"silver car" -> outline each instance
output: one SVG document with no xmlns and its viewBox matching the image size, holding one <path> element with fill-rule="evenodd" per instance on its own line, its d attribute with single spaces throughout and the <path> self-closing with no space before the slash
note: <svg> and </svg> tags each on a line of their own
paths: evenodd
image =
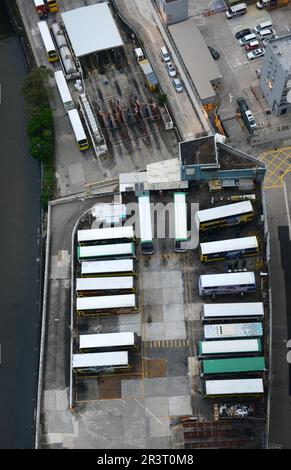
<svg viewBox="0 0 291 470">
<path fill-rule="evenodd" d="M 171 77 L 176 77 L 176 70 L 172 63 L 170 62 L 166 62 L 166 66 L 168 73 Z"/>
<path fill-rule="evenodd" d="M 265 50 L 262 48 L 258 48 L 248 53 L 247 54 L 247 58 L 250 60 L 255 59 L 261 57 L 263 57 L 265 53 Z"/>
<path fill-rule="evenodd" d="M 176 78 L 172 80 L 173 84 L 173 85 L 177 93 L 179 93 L 183 91 L 183 85 L 180 79 L 178 78 Z"/>
</svg>

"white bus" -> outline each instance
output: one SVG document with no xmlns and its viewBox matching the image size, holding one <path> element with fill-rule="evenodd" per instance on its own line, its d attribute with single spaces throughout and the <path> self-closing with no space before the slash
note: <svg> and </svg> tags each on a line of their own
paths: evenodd
<svg viewBox="0 0 291 470">
<path fill-rule="evenodd" d="M 152 255 L 154 252 L 152 233 L 152 221 L 150 204 L 150 200 L 148 195 L 143 195 L 138 197 L 139 222 L 140 234 L 140 239 L 141 247 L 143 254 Z"/>
<path fill-rule="evenodd" d="M 98 350 L 99 352 L 103 351 L 129 349 L 138 349 L 137 335 L 133 332 L 120 332 L 116 333 L 93 334 L 79 335 L 79 349 L 82 351 L 89 351 Z"/>
<path fill-rule="evenodd" d="M 204 384 L 204 398 L 209 398 L 223 396 L 233 396 L 256 395 L 262 395 L 264 392 L 264 387 L 262 378 L 256 378 L 252 379 L 239 379 L 217 380 L 206 380 Z"/>
<path fill-rule="evenodd" d="M 135 258 L 135 247 L 134 243 L 123 243 L 119 244 L 98 245 L 88 246 L 77 246 L 77 253 L 79 261 L 88 260 L 98 260 L 122 259 Z"/>
<path fill-rule="evenodd" d="M 74 135 L 78 145 L 79 151 L 83 151 L 89 148 L 89 145 L 87 137 L 85 133 L 84 128 L 82 123 L 77 109 L 72 109 L 68 111 L 68 115 Z"/>
<path fill-rule="evenodd" d="M 86 262 L 85 261 L 81 262 L 81 277 L 87 277 L 120 276 L 127 276 L 136 274 L 133 259 L 122 259 L 120 260 L 94 261 L 90 261 Z"/>
<path fill-rule="evenodd" d="M 196 221 L 198 228 L 202 231 L 210 229 L 240 224 L 241 223 L 245 223 L 253 219 L 254 215 L 254 211 L 252 205 L 250 201 L 244 201 L 242 202 L 235 203 L 217 207 L 199 211 L 196 214 Z"/>
<path fill-rule="evenodd" d="M 240 302 L 236 303 L 223 303 L 203 304 L 201 315 L 202 322 L 208 321 L 217 320 L 223 321 L 228 320 L 232 321 L 237 320 L 247 319 L 258 320 L 262 320 L 264 316 L 264 307 L 262 302 L 248 302 L 246 303 Z"/>
<path fill-rule="evenodd" d="M 135 278 L 132 276 L 123 276 L 119 277 L 116 276 L 112 277 L 107 277 L 85 278 L 76 278 L 76 293 L 78 297 L 87 296 L 107 295 L 124 294 L 129 294 L 135 292 Z"/>
<path fill-rule="evenodd" d="M 94 375 L 99 373 L 112 372 L 120 370 L 127 370 L 132 368 L 129 358 L 128 351 L 116 351 L 114 352 L 91 353 L 73 354 L 72 359 L 72 368 L 74 372 L 78 375 Z"/>
<path fill-rule="evenodd" d="M 197 348 L 197 353 L 199 358 L 203 358 L 209 356 L 220 356 L 239 355 L 243 354 L 248 355 L 253 355 L 258 354 L 262 352 L 262 347 L 261 340 L 257 338 L 253 339 L 228 340 L 210 341 L 199 341 Z"/>
<path fill-rule="evenodd" d="M 220 324 L 204 325 L 204 336 L 205 340 L 209 340 L 230 339 L 246 337 L 263 337 L 263 330 L 262 323 L 258 322 L 254 323 L 242 323 Z"/>
<path fill-rule="evenodd" d="M 231 239 L 217 241 L 211 242 L 201 243 L 199 251 L 200 253 L 200 261 L 203 262 L 219 261 L 235 259 L 241 257 L 254 256 L 258 254 L 258 242 L 256 236 L 252 236 L 250 237 L 246 237 Z"/>
<path fill-rule="evenodd" d="M 40 21 L 42 22 L 38 22 L 38 26 L 42 39 L 48 58 L 49 62 L 54 62 L 59 60 L 55 45 L 54 44 L 46 21 Z"/>
<path fill-rule="evenodd" d="M 123 294 L 125 295 L 104 296 L 82 297 L 78 297 L 76 300 L 76 304 L 77 314 L 80 316 L 91 316 L 115 313 L 129 313 L 137 311 L 137 299 L 135 294 Z"/>
<path fill-rule="evenodd" d="M 243 272 L 241 273 L 230 273 L 220 274 L 204 275 L 200 275 L 199 280 L 199 292 L 200 296 L 211 295 L 236 294 L 250 293 L 256 291 L 256 283 L 255 276 L 254 272 Z"/>
<path fill-rule="evenodd" d="M 175 232 L 174 251 L 179 252 L 183 252 L 187 251 L 187 248 L 183 247 L 183 243 L 187 242 L 188 238 L 187 227 L 187 213 L 186 194 L 182 192 L 174 193 L 174 199 L 175 221 Z"/>
<path fill-rule="evenodd" d="M 55 79 L 59 93 L 60 96 L 65 110 L 67 112 L 72 109 L 74 108 L 74 104 L 64 75 L 62 71 L 58 71 L 54 73 Z"/>
<path fill-rule="evenodd" d="M 78 230 L 77 234 L 78 244 L 81 246 L 91 245 L 121 243 L 130 242 L 134 242 L 134 231 L 132 226 L 124 226 L 120 227 L 109 227 L 98 229 L 92 229 Z"/>
</svg>

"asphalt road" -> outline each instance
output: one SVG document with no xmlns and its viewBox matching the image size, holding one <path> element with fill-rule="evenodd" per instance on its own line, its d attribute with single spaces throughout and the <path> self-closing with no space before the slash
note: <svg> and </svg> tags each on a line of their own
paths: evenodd
<svg viewBox="0 0 291 470">
<path fill-rule="evenodd" d="M 40 177 L 39 166 L 29 155 L 26 134 L 26 119 L 20 90 L 22 81 L 27 71 L 20 43 L 10 29 L 8 20 L 5 16 L 0 2 L 0 74 L 1 90 L 0 113 L 0 215 L 1 219 L 0 242 L 0 258 L 1 262 L 0 283 L 0 342 L 1 348 L 0 377 L 0 448 L 33 448 L 33 433 L 38 355 L 39 331 L 39 247 L 38 243 L 40 216 Z"/>
</svg>

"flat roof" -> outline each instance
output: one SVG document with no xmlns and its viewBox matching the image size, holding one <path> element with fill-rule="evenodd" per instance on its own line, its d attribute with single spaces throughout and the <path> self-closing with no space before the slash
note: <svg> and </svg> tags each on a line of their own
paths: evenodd
<svg viewBox="0 0 291 470">
<path fill-rule="evenodd" d="M 272 49 L 282 67 L 284 68 L 284 71 L 289 72 L 291 65 L 291 34 L 289 33 L 287 34 L 282 36 L 275 39 L 271 39 L 269 43 L 268 44 Z"/>
<path fill-rule="evenodd" d="M 123 46 L 123 42 L 108 5 L 106 2 L 79 8 L 65 12 L 61 14 L 64 24 L 76 56 L 81 57 L 96 52 Z"/>
<path fill-rule="evenodd" d="M 179 149 L 180 157 L 182 165 L 188 166 L 195 165 L 212 165 L 217 166 L 218 162 L 217 157 L 217 152 L 216 147 L 215 136 L 207 136 L 205 137 L 201 137 L 193 140 L 180 142 L 179 145 Z"/>
<path fill-rule="evenodd" d="M 202 103 L 209 101 L 214 101 L 216 94 L 214 89 L 212 83 L 222 78 L 221 72 L 219 70 L 217 65 L 212 57 L 201 33 L 194 20 L 190 18 L 186 21 L 175 24 L 168 27 L 171 34 L 196 89 Z"/>
</svg>

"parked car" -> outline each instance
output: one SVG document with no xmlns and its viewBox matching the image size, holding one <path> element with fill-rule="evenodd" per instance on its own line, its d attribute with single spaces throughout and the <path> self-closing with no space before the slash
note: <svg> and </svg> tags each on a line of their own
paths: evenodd
<svg viewBox="0 0 291 470">
<path fill-rule="evenodd" d="M 245 50 L 248 52 L 252 50 L 256 49 L 260 47 L 260 44 L 258 40 L 256 40 L 251 42 L 245 46 Z"/>
<path fill-rule="evenodd" d="M 246 120 L 246 124 L 252 129 L 253 129 L 257 127 L 255 120 L 251 111 L 249 110 L 248 110 L 244 112 L 244 113 Z"/>
<path fill-rule="evenodd" d="M 237 104 L 239 108 L 240 112 L 241 113 L 242 113 L 248 110 L 248 106 L 246 101 L 243 97 L 239 97 L 237 100 Z"/>
<path fill-rule="evenodd" d="M 250 60 L 255 59 L 261 57 L 263 57 L 265 53 L 265 49 L 262 48 L 258 48 L 248 53 L 247 54 L 247 58 Z"/>
<path fill-rule="evenodd" d="M 218 60 L 220 57 L 220 55 L 218 51 L 212 47 L 210 46 L 208 46 L 209 51 L 212 56 L 214 60 Z"/>
<path fill-rule="evenodd" d="M 240 46 L 243 46 L 257 39 L 256 34 L 252 33 L 250 34 L 249 34 L 241 38 L 239 41 Z"/>
<path fill-rule="evenodd" d="M 178 78 L 176 78 L 172 80 L 173 85 L 177 93 L 179 93 L 183 91 L 183 85 L 180 79 Z"/>
<path fill-rule="evenodd" d="M 176 75 L 176 70 L 172 63 L 169 61 L 165 63 L 167 64 L 166 65 L 168 73 L 171 77 L 175 77 Z"/>
<path fill-rule="evenodd" d="M 243 29 L 239 31 L 235 34 L 236 39 L 240 39 L 245 36 L 252 33 L 253 31 L 251 29 L 247 28 L 248 29 Z"/>
<path fill-rule="evenodd" d="M 257 1 L 256 5 L 257 9 L 261 10 L 265 8 L 266 8 L 266 7 L 268 4 L 270 0 L 261 0 Z"/>
</svg>

